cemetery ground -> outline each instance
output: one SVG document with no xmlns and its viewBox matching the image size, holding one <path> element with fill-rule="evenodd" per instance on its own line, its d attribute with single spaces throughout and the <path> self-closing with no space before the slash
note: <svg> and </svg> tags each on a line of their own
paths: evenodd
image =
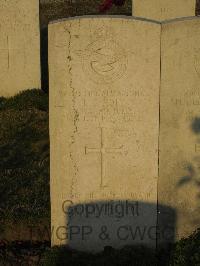
<svg viewBox="0 0 200 266">
<path fill-rule="evenodd" d="M 106 247 L 102 253 L 96 254 L 83 253 L 68 249 L 67 247 L 60 247 L 50 248 L 50 206 L 49 183 L 49 155 L 48 94 L 40 90 L 34 89 L 26 91 L 11 98 L 0 98 L 0 121 L 1 125 L 0 136 L 0 152 L 1 156 L 0 167 L 0 236 L 0 265 L 65 265 L 69 266 L 74 265 L 106 265 L 110 266 L 153 265 L 177 265 L 181 266 L 188 265 L 200 266 L 200 231 L 195 232 L 191 236 L 176 243 L 167 251 L 161 250 L 155 254 L 152 250 L 141 247 L 125 247 L 120 250 L 115 250 L 110 247 Z M 98 14 L 97 6 L 102 1 L 80 0 L 70 4 L 66 1 L 65 5 L 59 1 L 49 4 L 41 5 L 41 28 L 43 28 L 42 43 L 43 87 L 48 92 L 47 61 L 46 28 L 48 21 L 69 16 L 89 14 Z M 109 14 L 118 14 L 131 15 L 131 1 L 127 1 L 123 8 L 114 8 L 109 11 Z"/>
</svg>

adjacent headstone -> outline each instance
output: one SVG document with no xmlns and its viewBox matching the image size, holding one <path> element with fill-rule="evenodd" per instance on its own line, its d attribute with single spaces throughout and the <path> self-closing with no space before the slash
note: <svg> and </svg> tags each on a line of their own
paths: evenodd
<svg viewBox="0 0 200 266">
<path fill-rule="evenodd" d="M 109 17 L 105 18 L 85 17 L 55 22 L 49 25 L 49 57 L 50 79 L 50 128 L 51 150 L 51 171 L 52 245 L 67 244 L 71 247 L 82 250 L 98 251 L 107 246 L 119 247 L 138 243 L 155 247 L 156 241 L 157 204 L 158 154 L 159 112 L 160 60 L 160 24 L 140 20 Z"/>
<path fill-rule="evenodd" d="M 40 47 L 39 24 L 39 0 L 1 0 L 0 5 L 0 84 L 0 96 L 11 96 L 25 89 L 40 88 Z"/>
<path fill-rule="evenodd" d="M 159 204 L 166 205 L 175 209 L 177 214 L 176 229 L 176 236 L 177 240 L 183 237 L 187 237 L 196 229 L 200 226 L 200 201 L 199 197 L 200 189 L 200 95 L 200 18 L 189 19 L 166 23 L 162 25 L 161 54 L 161 67 L 162 71 L 161 76 L 161 93 L 160 104 L 161 108 L 160 113 L 160 158 L 158 192 L 158 200 Z M 159 223 L 161 227 L 171 223 L 170 213 L 165 211 L 160 207 Z"/>
<path fill-rule="evenodd" d="M 183 17 L 195 16 L 195 14 L 196 0 L 133 0 L 133 15 L 137 17 L 142 17 L 150 19 L 157 20 L 161 21 L 166 20 Z"/>
</svg>

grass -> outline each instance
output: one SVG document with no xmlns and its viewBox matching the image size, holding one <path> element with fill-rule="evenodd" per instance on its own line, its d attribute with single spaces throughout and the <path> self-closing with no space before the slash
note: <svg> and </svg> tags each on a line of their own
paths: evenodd
<svg viewBox="0 0 200 266">
<path fill-rule="evenodd" d="M 35 89 L 23 92 L 11 98 L 0 98 L 0 122 L 1 126 L 0 137 L 0 152 L 1 156 L 0 165 L 0 217 L 1 227 L 5 221 L 19 221 L 24 219 L 33 221 L 45 217 L 50 217 L 49 175 L 49 144 L 48 121 L 48 95 L 40 90 Z"/>
</svg>

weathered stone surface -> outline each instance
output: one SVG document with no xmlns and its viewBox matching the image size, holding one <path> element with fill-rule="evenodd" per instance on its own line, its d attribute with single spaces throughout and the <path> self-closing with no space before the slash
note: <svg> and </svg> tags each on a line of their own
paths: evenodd
<svg viewBox="0 0 200 266">
<path fill-rule="evenodd" d="M 161 96 L 160 103 L 161 107 L 160 128 L 160 168 L 158 188 L 158 200 L 159 204 L 163 204 L 175 209 L 177 214 L 176 229 L 176 235 L 177 239 L 187 236 L 200 226 L 200 198 L 199 200 L 200 184 L 200 18 L 176 21 L 162 25 L 162 37 L 161 44 L 162 48 L 161 60 L 162 64 L 161 85 Z M 159 220 L 160 225 L 170 224 L 170 213 L 163 212 L 162 207 Z"/>
<path fill-rule="evenodd" d="M 195 14 L 196 0 L 133 0 L 133 15 L 137 17 L 142 17 L 160 21 L 182 17 L 195 16 Z"/>
<path fill-rule="evenodd" d="M 51 199 L 52 213 L 53 245 L 67 243 L 74 248 L 97 251 L 106 246 L 120 247 L 129 244 L 141 243 L 155 246 L 155 230 L 157 215 L 158 142 L 159 120 L 160 51 L 160 24 L 125 18 L 100 18 L 90 17 L 55 22 L 49 26 L 49 56 L 50 78 L 50 127 L 51 149 Z M 144 231 L 144 240 L 136 234 L 135 241 L 131 229 L 133 234 L 138 230 Z M 106 226 L 109 239 L 105 237 L 103 226 Z"/>
<path fill-rule="evenodd" d="M 0 5 L 0 84 L 0 96 L 11 96 L 23 90 L 33 88 L 40 88 L 40 48 L 39 25 L 39 0 L 8 0 L 10 1 L 1 0 Z"/>
</svg>

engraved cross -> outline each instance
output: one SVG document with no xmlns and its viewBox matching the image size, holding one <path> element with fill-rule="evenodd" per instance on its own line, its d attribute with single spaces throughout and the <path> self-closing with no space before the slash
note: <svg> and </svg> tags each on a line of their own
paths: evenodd
<svg viewBox="0 0 200 266">
<path fill-rule="evenodd" d="M 100 159 L 101 165 L 101 176 L 100 187 L 103 188 L 107 186 L 103 184 L 105 183 L 104 182 L 106 174 L 105 160 L 106 154 L 119 153 L 121 154 L 122 153 L 123 145 L 121 147 L 117 148 L 107 148 L 105 145 L 104 133 L 104 129 L 102 127 L 101 130 L 101 144 L 100 148 L 88 148 L 86 145 L 85 150 L 85 154 L 93 153 L 100 154 L 101 160 Z"/>
<path fill-rule="evenodd" d="M 10 51 L 13 50 L 21 50 L 16 48 L 11 48 L 10 45 L 9 37 L 7 35 L 6 42 L 6 47 L 4 48 L 0 48 L 0 51 L 6 51 L 7 53 L 7 69 L 11 68 L 10 67 Z"/>
</svg>

